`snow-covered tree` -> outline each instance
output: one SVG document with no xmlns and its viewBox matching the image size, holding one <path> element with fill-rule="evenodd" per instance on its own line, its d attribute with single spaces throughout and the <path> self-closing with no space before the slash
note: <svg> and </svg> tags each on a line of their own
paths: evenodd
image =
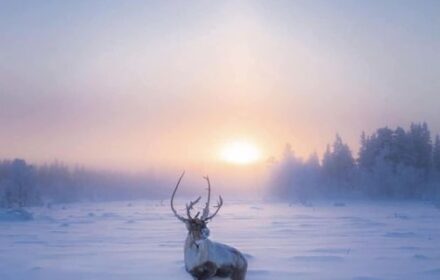
<svg viewBox="0 0 440 280">
<path fill-rule="evenodd" d="M 426 123 L 418 124 L 413 123 L 410 127 L 410 131 L 408 132 L 410 149 L 409 150 L 411 160 L 408 164 L 416 168 L 421 169 L 428 171 L 431 167 L 432 151 L 432 144 L 431 139 L 430 132 Z"/>
<path fill-rule="evenodd" d="M 289 178 L 288 190 L 298 196 L 307 196 L 319 194 L 332 195 L 351 193 L 361 193 L 377 197 L 412 198 L 433 196 L 437 193 L 440 197 L 440 139 L 437 135 L 433 144 L 431 140 L 430 131 L 426 123 L 412 123 L 407 131 L 400 126 L 393 130 L 387 127 L 380 128 L 370 135 L 363 132 L 360 138 L 360 147 L 357 160 L 353 159 L 349 146 L 342 141 L 341 137 L 337 135 L 333 145 L 328 145 L 320 165 L 317 156 L 313 156 L 311 161 L 304 161 L 296 159 L 288 168 L 281 168 L 285 174 L 283 178 Z M 289 161 L 282 160 L 287 167 Z"/>
<path fill-rule="evenodd" d="M 40 202 L 38 193 L 35 182 L 35 170 L 33 166 L 29 165 L 22 159 L 16 159 L 12 161 L 3 161 L 0 165 L 0 189 L 3 194 L 1 203 L 3 207 L 22 207 L 34 205 Z"/>
<path fill-rule="evenodd" d="M 308 160 L 304 161 L 300 158 L 296 157 L 290 145 L 286 145 L 283 155 L 280 161 L 275 164 L 271 182 L 269 183 L 275 187 L 274 193 L 278 196 L 286 198 L 287 196 L 290 200 L 305 203 L 312 197 L 316 195 L 320 185 L 320 179 L 321 171 L 319 159 L 316 153 L 311 155 Z"/>
<path fill-rule="evenodd" d="M 344 143 L 339 135 L 336 135 L 336 138 L 331 148 L 328 146 L 323 158 L 322 166 L 324 178 L 331 187 L 338 191 L 343 191 L 349 189 L 351 189 L 352 185 L 353 176 L 355 165 L 355 161 L 353 157 L 350 149 L 348 145 Z"/>
<path fill-rule="evenodd" d="M 438 135 L 436 135 L 433 148 L 433 154 L 432 163 L 434 171 L 439 172 L 440 172 L 440 136 Z"/>
</svg>

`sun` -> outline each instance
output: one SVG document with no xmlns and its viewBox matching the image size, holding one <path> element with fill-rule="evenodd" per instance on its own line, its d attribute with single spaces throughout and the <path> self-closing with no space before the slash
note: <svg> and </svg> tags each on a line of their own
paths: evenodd
<svg viewBox="0 0 440 280">
<path fill-rule="evenodd" d="M 257 162 L 261 157 L 261 152 L 259 148 L 254 144 L 248 141 L 240 140 L 235 140 L 224 145 L 220 151 L 220 156 L 221 160 L 230 163 L 242 165 L 251 164 Z"/>
</svg>

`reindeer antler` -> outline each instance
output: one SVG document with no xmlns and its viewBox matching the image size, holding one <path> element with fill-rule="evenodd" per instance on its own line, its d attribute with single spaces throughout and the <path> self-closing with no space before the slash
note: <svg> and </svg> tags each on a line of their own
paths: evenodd
<svg viewBox="0 0 440 280">
<path fill-rule="evenodd" d="M 173 201 L 178 188 L 181 181 L 185 173 L 185 170 L 178 180 L 171 197 L 170 203 L 171 209 L 176 217 L 183 222 L 187 222 L 189 220 L 197 219 L 201 213 L 199 211 L 195 216 L 191 216 L 191 211 L 197 203 L 202 199 L 200 195 L 196 200 L 192 201 L 188 204 L 186 204 L 186 211 L 187 219 L 177 213 L 174 207 Z M 208 176 L 205 177 L 202 177 L 208 182 L 208 196 L 206 204 L 201 216 L 200 219 L 206 222 L 212 219 L 216 216 L 223 204 L 223 200 L 221 196 L 219 196 L 219 200 L 216 206 L 215 205 L 216 211 L 209 217 L 210 210 L 210 206 L 211 190 L 210 181 Z"/>
<path fill-rule="evenodd" d="M 216 216 L 223 204 L 223 200 L 221 196 L 219 196 L 219 200 L 217 204 L 214 208 L 216 208 L 216 211 L 210 216 L 204 219 L 205 223 L 206 222 L 210 220 Z"/>
<path fill-rule="evenodd" d="M 207 218 L 209 216 L 210 206 L 210 202 L 211 190 L 210 181 L 208 176 L 204 176 L 206 177 L 202 177 L 207 181 L 208 187 L 208 196 L 206 204 L 204 210 L 203 208 L 203 213 L 201 217 L 202 220 Z"/>
<path fill-rule="evenodd" d="M 190 203 L 186 205 L 186 210 L 188 218 L 189 219 L 193 219 L 198 217 L 200 213 L 199 211 L 196 215 L 197 216 L 192 217 L 190 211 L 191 210 L 193 209 L 194 205 L 198 203 L 201 199 L 201 196 L 199 196 L 196 200 L 192 201 L 190 201 Z"/>
<path fill-rule="evenodd" d="M 174 197 L 176 193 L 180 183 L 185 173 L 185 171 L 183 171 L 183 172 L 179 179 L 178 180 L 174 190 L 172 194 L 172 196 L 170 202 L 171 209 L 176 217 L 183 222 L 187 222 L 185 221 L 189 220 L 179 215 L 175 209 L 173 203 Z"/>
</svg>

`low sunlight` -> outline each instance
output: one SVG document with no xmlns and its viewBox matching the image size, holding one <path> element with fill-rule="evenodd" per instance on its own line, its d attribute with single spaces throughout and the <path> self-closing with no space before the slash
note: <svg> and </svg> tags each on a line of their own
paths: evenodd
<svg viewBox="0 0 440 280">
<path fill-rule="evenodd" d="M 223 146 L 220 152 L 220 158 L 224 161 L 230 163 L 244 165 L 254 163 L 261 159 L 261 152 L 259 148 L 254 144 L 250 142 L 242 140 L 237 140 L 228 143 Z"/>
<path fill-rule="evenodd" d="M 348 279 L 415 280 L 440 280 L 440 0 L 411 1 L 283 0 L 202 1 L 198 0 L 53 1 L 47 0 L 19 1 L 0 0 L 0 280 L 117 279 L 143 280 L 147 279 L 320 280 Z"/>
</svg>

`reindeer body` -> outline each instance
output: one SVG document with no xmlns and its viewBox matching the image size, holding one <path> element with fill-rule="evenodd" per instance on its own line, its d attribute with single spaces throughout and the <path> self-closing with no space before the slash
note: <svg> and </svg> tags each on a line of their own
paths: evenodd
<svg viewBox="0 0 440 280">
<path fill-rule="evenodd" d="M 244 280 L 247 268 L 247 262 L 244 256 L 236 249 L 227 245 L 206 239 L 197 241 L 194 241 L 191 235 L 188 235 L 185 243 L 184 256 L 186 270 L 196 279 L 212 279 L 213 277 L 226 278 L 233 280 Z"/>
<path fill-rule="evenodd" d="M 203 214 L 199 218 L 200 211 L 194 216 L 190 215 L 194 205 L 200 201 L 201 197 L 193 201 L 186 205 L 186 210 L 187 218 L 178 214 L 173 204 L 174 197 L 184 173 L 180 177 L 173 192 L 170 202 L 171 209 L 176 217 L 186 225 L 188 233 L 185 243 L 184 254 L 185 267 L 187 271 L 194 279 L 199 280 L 218 279 L 245 280 L 245 276 L 247 271 L 247 262 L 245 258 L 237 249 L 221 243 L 214 242 L 208 239 L 209 235 L 209 231 L 207 224 L 216 215 L 223 204 L 221 196 L 219 197 L 219 201 L 216 207 L 217 209 L 214 213 L 210 215 L 210 195 L 211 191 L 209 177 L 203 177 L 207 180 L 208 186 L 208 196 L 205 208 L 203 210 Z"/>
</svg>

